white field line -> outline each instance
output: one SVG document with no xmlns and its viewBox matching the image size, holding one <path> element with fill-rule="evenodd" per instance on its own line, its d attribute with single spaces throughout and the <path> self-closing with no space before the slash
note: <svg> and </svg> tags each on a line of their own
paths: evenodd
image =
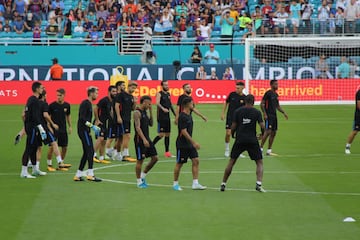
<svg viewBox="0 0 360 240">
<path fill-rule="evenodd" d="M 328 195 L 349 196 L 360 196 L 360 193 L 349 193 L 329 192 L 324 192 L 306 191 L 302 191 L 282 190 L 275 190 L 267 189 L 267 193 L 287 193 L 296 194 L 317 195 Z M 103 179 L 103 181 L 114 183 L 130 185 L 134 185 L 135 188 L 136 186 L 135 180 L 134 182 L 132 182 L 117 180 L 107 179 Z M 251 189 L 233 188 L 227 188 L 226 191 L 234 191 L 251 192 L 255 192 L 255 189 Z M 171 189 L 172 185 L 160 184 L 155 184 L 151 183 L 150 182 L 149 187 L 155 186 L 153 187 L 165 187 Z M 219 191 L 219 187 L 207 187 L 207 189 L 212 190 Z M 184 187 L 182 186 L 183 189 L 189 190 L 192 188 L 190 187 Z"/>
</svg>

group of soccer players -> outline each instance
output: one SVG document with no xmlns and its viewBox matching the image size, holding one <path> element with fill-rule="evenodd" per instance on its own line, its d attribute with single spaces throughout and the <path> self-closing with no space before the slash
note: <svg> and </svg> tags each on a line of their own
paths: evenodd
<svg viewBox="0 0 360 240">
<path fill-rule="evenodd" d="M 176 162 L 174 170 L 173 190 L 182 191 L 178 181 L 181 168 L 190 158 L 192 162 L 192 169 L 193 177 L 192 190 L 202 190 L 207 188 L 199 183 L 199 161 L 198 150 L 201 146 L 192 138 L 193 128 L 192 111 L 206 122 L 207 118 L 195 107 L 191 94 L 191 87 L 188 83 L 183 85 L 184 94 L 179 97 L 176 110 L 173 109 L 167 80 L 161 82 L 162 89 L 156 96 L 158 135 L 152 140 L 149 134 L 149 129 L 153 124 L 153 117 L 151 104 L 152 100 L 150 96 L 141 96 L 140 103 L 136 108 L 137 99 L 133 95 L 138 83 L 131 81 L 126 87 L 124 82 L 120 81 L 114 86 L 109 86 L 107 95 L 102 98 L 93 109 L 92 104 L 98 97 L 98 89 L 92 86 L 87 89 L 87 97 L 80 105 L 77 124 L 77 132 L 82 144 L 83 152 L 78 169 L 73 179 L 75 181 L 84 181 L 84 169 L 87 162 L 88 165 L 86 180 L 97 182 L 103 181 L 94 175 L 93 162 L 108 163 L 105 159 L 105 153 L 115 160 L 123 160 L 132 161 L 129 151 L 132 115 L 135 130 L 134 139 L 136 158 L 136 166 L 135 170 L 138 188 L 147 188 L 146 176 L 158 160 L 157 151 L 155 147 L 158 141 L 164 137 L 165 149 L 165 157 L 171 157 L 172 155 L 169 150 L 171 126 L 170 111 L 175 115 L 175 123 L 178 127 L 178 135 L 176 141 Z M 231 158 L 225 171 L 220 190 L 225 191 L 226 182 L 237 159 L 244 151 L 248 151 L 250 158 L 256 162 L 257 172 L 256 191 L 265 192 L 262 186 L 263 165 L 262 160 L 262 149 L 269 136 L 269 147 L 266 153 L 270 155 L 277 128 L 276 110 L 282 112 L 287 119 L 287 115 L 279 105 L 277 92 L 278 84 L 274 79 L 270 84 L 271 88 L 263 97 L 261 105 L 266 124 L 264 124 L 261 113 L 253 107 L 254 103 L 254 95 L 244 95 L 244 83 L 237 82 L 235 91 L 230 93 L 224 105 L 221 119 L 225 121 L 225 111 L 227 107 L 226 122 L 225 147 L 225 156 Z M 27 135 L 26 147 L 23 155 L 21 177 L 30 178 L 47 174 L 39 170 L 41 142 L 50 146 L 48 154 L 48 171 L 56 171 L 52 166 L 51 157 L 55 153 L 59 170 L 67 170 L 71 165 L 63 163 L 67 150 L 68 139 L 67 132 L 71 133 L 70 105 L 64 101 L 65 89 L 57 89 L 57 100 L 48 106 L 46 102 L 46 93 L 43 86 L 40 82 L 35 82 L 32 86 L 33 94 L 27 101 L 24 114 L 24 128 Z M 260 125 L 263 135 L 256 136 L 256 123 Z M 231 136 L 235 137 L 235 142 L 230 153 L 229 141 Z M 28 164 L 29 158 L 33 167 L 33 175 L 28 174 Z M 97 138 L 94 146 L 89 130 L 93 130 Z M 144 158 L 150 158 L 148 164 L 142 169 Z M 58 146 L 62 146 L 61 155 Z M 111 146 L 115 138 L 114 148 Z M 261 136 L 261 146 L 258 140 Z M 96 155 L 99 150 L 99 159 Z"/>
</svg>

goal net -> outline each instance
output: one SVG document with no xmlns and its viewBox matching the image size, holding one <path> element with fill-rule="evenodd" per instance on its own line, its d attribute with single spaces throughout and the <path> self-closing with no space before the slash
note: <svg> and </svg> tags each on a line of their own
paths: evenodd
<svg viewBox="0 0 360 240">
<path fill-rule="evenodd" d="M 274 79 L 279 80 L 279 85 L 278 94 L 284 103 L 334 104 L 341 103 L 349 104 L 354 102 L 355 93 L 360 85 L 360 42 L 358 38 L 354 37 L 315 37 L 311 38 L 247 38 L 245 42 L 245 66 L 243 70 L 243 76 L 246 83 L 246 90 L 256 96 L 256 100 L 260 100 L 265 91 L 269 88 L 269 81 Z"/>
</svg>

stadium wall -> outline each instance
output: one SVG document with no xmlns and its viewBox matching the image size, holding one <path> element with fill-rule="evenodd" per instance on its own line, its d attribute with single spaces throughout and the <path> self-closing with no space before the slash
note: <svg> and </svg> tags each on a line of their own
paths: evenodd
<svg viewBox="0 0 360 240">
<path fill-rule="evenodd" d="M 289 104 L 293 103 L 297 104 L 342 103 L 353 103 L 355 93 L 360 85 L 360 79 L 336 79 L 320 80 L 307 79 L 303 80 L 279 80 L 279 87 L 278 92 L 280 101 L 284 104 Z M 99 96 L 105 96 L 109 85 L 109 81 L 44 81 L 43 84 L 48 93 L 48 102 L 54 101 L 56 97 L 56 89 L 63 88 L 66 90 L 66 100 L 72 104 L 79 104 L 82 100 L 86 98 L 86 88 L 90 86 L 97 86 L 99 89 Z M 215 81 L 201 80 L 191 81 L 192 93 L 195 103 L 223 103 L 229 93 L 235 89 L 235 81 L 223 80 Z M 28 97 L 32 94 L 31 89 L 32 81 L 26 81 L 22 82 L 14 81 L 5 81 L 0 83 L 0 104 L 25 104 Z M 150 95 L 155 103 L 155 95 L 161 88 L 160 81 L 138 81 L 139 86 L 134 95 L 137 96 Z M 266 90 L 269 89 L 269 80 L 254 80 L 250 82 L 250 87 L 248 90 L 251 94 L 255 95 L 256 101 L 260 101 Z M 174 80 L 169 82 L 170 90 L 173 104 L 177 102 L 178 97 L 183 93 L 182 86 L 187 81 L 180 81 Z"/>
<path fill-rule="evenodd" d="M 4 66 L 13 65 L 25 66 L 34 65 L 48 65 L 51 63 L 50 59 L 57 57 L 62 65 L 103 65 L 134 64 L 141 64 L 140 57 L 139 55 L 119 55 L 117 46 L 63 45 L 40 46 L 22 45 L 0 45 L 0 65 Z M 173 61 L 178 60 L 182 63 L 186 63 L 190 59 L 194 45 L 167 45 L 155 45 L 153 49 L 157 57 L 157 64 L 172 64 Z M 231 52 L 232 50 L 233 57 L 239 61 L 244 58 L 244 45 L 216 45 L 216 49 L 220 54 L 221 59 L 225 60 L 231 57 Z M 209 48 L 206 44 L 199 46 L 203 56 Z"/>
</svg>

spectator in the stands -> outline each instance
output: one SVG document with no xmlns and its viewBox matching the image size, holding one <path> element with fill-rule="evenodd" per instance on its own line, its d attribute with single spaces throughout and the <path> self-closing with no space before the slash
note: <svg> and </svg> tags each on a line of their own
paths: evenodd
<svg viewBox="0 0 360 240">
<path fill-rule="evenodd" d="M 344 55 L 342 58 L 341 56 L 341 64 L 338 66 L 337 71 L 337 77 L 342 79 L 349 78 L 350 74 L 350 64 L 349 64 L 347 59 Z"/>
<path fill-rule="evenodd" d="M 313 5 L 311 4 L 309 4 L 308 0 L 304 0 L 302 4 L 301 5 L 301 11 L 302 13 L 301 18 L 304 24 L 303 27 L 303 33 L 308 34 L 310 34 L 312 31 L 311 20 L 313 12 Z"/>
<path fill-rule="evenodd" d="M 83 29 L 82 22 L 81 21 L 77 21 L 77 26 L 74 27 L 74 33 L 83 33 L 84 31 L 84 27 Z"/>
<path fill-rule="evenodd" d="M 215 50 L 215 48 L 214 44 L 210 44 L 210 49 L 205 53 L 205 57 L 204 57 L 206 61 L 207 64 L 217 64 L 220 58 L 220 56 L 218 52 L 218 51 Z"/>
<path fill-rule="evenodd" d="M 318 17 L 320 25 L 320 34 L 325 34 L 327 29 L 327 21 L 329 17 L 330 13 L 330 9 L 327 3 L 327 0 L 323 0 L 321 6 L 319 6 L 318 11 Z"/>
<path fill-rule="evenodd" d="M 114 29 L 116 29 L 117 25 L 117 12 L 111 11 L 113 12 L 110 12 L 106 20 L 106 22 L 109 22 L 111 27 Z"/>
<path fill-rule="evenodd" d="M 7 33 L 12 32 L 12 27 L 10 23 L 10 20 L 9 19 L 5 19 L 5 22 L 3 26 L 3 31 Z"/>
<path fill-rule="evenodd" d="M 233 4 L 232 4 L 229 11 L 230 13 L 230 17 L 234 19 L 234 21 L 233 25 L 237 24 L 237 21 L 240 15 L 236 8 L 235 9 L 235 5 Z"/>
<path fill-rule="evenodd" d="M 21 34 L 23 33 L 25 28 L 24 26 L 24 22 L 21 16 L 19 14 L 15 20 L 14 22 L 13 20 L 13 31 L 17 33 L 17 34 Z"/>
<path fill-rule="evenodd" d="M 51 1 L 51 9 L 56 10 L 54 9 L 60 8 L 58 9 L 64 10 L 65 6 L 63 0 L 55 0 Z"/>
<path fill-rule="evenodd" d="M 200 22 L 200 24 L 197 30 L 201 30 L 200 31 L 201 40 L 199 41 L 208 41 L 211 35 L 211 27 L 208 25 L 206 25 L 206 20 L 204 19 L 203 18 Z"/>
<path fill-rule="evenodd" d="M 356 0 L 350 0 L 350 1 L 346 7 L 344 14 L 345 22 L 345 30 L 347 34 L 354 34 L 356 29 L 356 21 L 360 16 L 360 8 Z"/>
<path fill-rule="evenodd" d="M 72 36 L 72 22 L 69 17 L 69 13 L 65 14 L 65 18 L 66 16 L 63 32 L 63 38 L 71 38 Z"/>
<path fill-rule="evenodd" d="M 315 70 L 316 78 L 323 79 L 327 79 L 328 77 L 329 71 L 329 67 L 326 61 L 326 57 L 325 54 L 321 54 L 320 57 L 320 58 L 315 64 Z"/>
<path fill-rule="evenodd" d="M 111 22 L 107 21 L 106 23 L 106 27 L 103 33 L 103 41 L 106 42 L 113 42 L 114 40 L 113 31 L 117 30 L 116 29 L 116 27 L 114 28 L 112 27 Z"/>
<path fill-rule="evenodd" d="M 349 58 L 350 70 L 349 78 L 355 78 L 355 72 L 357 71 L 357 67 L 358 67 L 356 62 L 354 60 L 350 59 Z"/>
<path fill-rule="evenodd" d="M 138 10 L 138 8 L 136 4 L 135 5 L 133 0 L 128 0 L 126 5 L 124 7 L 123 12 L 127 12 L 127 14 L 130 8 L 132 10 L 130 11 L 134 14 L 136 14 Z"/>
<path fill-rule="evenodd" d="M 88 36 L 87 37 L 88 40 L 92 42 L 93 46 L 94 44 L 95 46 L 98 41 L 100 37 L 100 32 L 97 31 L 97 27 L 94 25 L 89 32 Z"/>
<path fill-rule="evenodd" d="M 86 16 L 83 11 L 80 10 L 82 9 L 76 9 L 75 12 L 75 16 L 76 20 L 78 20 L 83 21 L 85 16 Z M 93 15 L 95 15 L 94 12 Z M 90 21 L 90 20 L 88 17 L 89 21 Z M 96 20 L 96 15 L 95 18 Z M 93 17 L 92 18 L 93 20 Z"/>
<path fill-rule="evenodd" d="M 174 41 L 174 42 L 178 42 L 176 43 L 180 42 L 182 37 L 181 32 L 180 32 L 178 27 L 175 27 L 175 31 L 172 33 Z"/>
<path fill-rule="evenodd" d="M 271 0 L 264 0 L 264 4 L 261 9 L 261 11 L 263 18 L 262 22 L 261 33 L 264 34 L 271 33 L 274 23 L 273 24 L 272 18 L 274 10 L 271 4 Z"/>
<path fill-rule="evenodd" d="M 101 16 L 105 21 L 105 18 L 106 20 L 109 14 L 109 12 L 105 9 L 104 5 L 100 5 L 99 11 L 96 12 L 96 17 L 98 20 Z"/>
<path fill-rule="evenodd" d="M 42 20 L 48 20 L 48 16 L 51 10 L 51 4 L 50 0 L 43 0 L 42 3 L 41 7 L 42 11 L 41 10 Z"/>
<path fill-rule="evenodd" d="M 93 23 L 89 21 L 89 20 L 86 16 L 84 19 L 83 28 L 85 32 L 88 32 L 92 30 L 93 28 Z"/>
<path fill-rule="evenodd" d="M 253 19 L 255 29 L 256 31 L 256 33 L 260 33 L 264 32 L 263 28 L 265 27 L 262 24 L 262 20 L 263 18 L 262 13 L 260 9 L 260 6 L 257 5 L 255 8 L 255 13 L 254 11 L 251 17 L 252 21 Z"/>
<path fill-rule="evenodd" d="M 36 20 L 37 21 L 42 19 L 42 4 L 42 0 L 29 0 L 28 11 L 32 13 L 35 21 Z"/>
<path fill-rule="evenodd" d="M 230 71 L 230 68 L 228 67 L 225 69 L 225 73 L 224 71 L 222 79 L 225 80 L 233 80 L 233 77 Z"/>
<path fill-rule="evenodd" d="M 202 55 L 200 50 L 198 46 L 195 46 L 191 56 L 191 62 L 194 63 L 201 63 L 202 59 Z"/>
<path fill-rule="evenodd" d="M 239 25 L 239 30 L 242 31 L 246 29 L 247 28 L 247 24 L 250 23 L 251 23 L 251 25 L 253 20 L 248 16 L 247 12 L 243 10 L 241 13 L 241 15 L 238 19 Z"/>
<path fill-rule="evenodd" d="M 249 37 L 255 37 L 256 35 L 256 33 L 252 24 L 253 23 L 248 23 L 247 26 L 246 30 L 242 37 L 241 42 L 241 43 L 245 43 L 245 39 Z"/>
<path fill-rule="evenodd" d="M 25 17 L 26 12 L 27 8 L 27 3 L 23 0 L 14 0 L 13 3 L 13 11 L 17 11 L 18 12 L 20 16 Z"/>
<path fill-rule="evenodd" d="M 298 29 L 300 24 L 301 12 L 301 5 L 296 1 L 298 0 L 291 0 L 290 12 L 290 16 L 293 29 L 293 34 L 297 35 L 298 33 Z"/>
<path fill-rule="evenodd" d="M 336 8 L 337 10 L 340 6 L 344 11 L 346 8 L 346 6 L 348 1 L 346 0 L 337 0 L 336 3 Z"/>
<path fill-rule="evenodd" d="M 177 24 L 177 26 L 178 28 L 182 38 L 187 38 L 187 30 L 186 17 L 183 13 L 179 20 Z"/>
<path fill-rule="evenodd" d="M 207 74 L 204 68 L 204 66 L 200 66 L 198 69 L 198 71 L 197 71 L 195 79 L 198 80 L 206 80 L 207 78 Z"/>
<path fill-rule="evenodd" d="M 32 31 L 35 26 L 35 21 L 32 13 L 30 11 L 28 14 L 27 12 L 26 18 L 24 22 L 24 32 L 32 32 Z"/>
<path fill-rule="evenodd" d="M 169 9 L 165 8 L 164 8 L 162 16 L 161 15 L 160 20 L 155 23 L 154 31 L 158 33 L 158 34 L 167 35 L 171 35 L 173 31 L 172 32 L 172 28 L 173 16 L 169 13 Z"/>
<path fill-rule="evenodd" d="M 230 16 L 230 11 L 228 10 L 226 10 L 222 16 L 220 21 L 221 29 L 221 38 L 222 40 L 227 42 L 231 41 L 231 40 L 233 33 L 233 25 L 235 24 L 235 20 L 231 17 Z"/>
<path fill-rule="evenodd" d="M 210 80 L 218 80 L 218 79 L 215 68 L 211 70 Z"/>
<path fill-rule="evenodd" d="M 221 31 L 221 27 L 220 23 L 221 17 L 221 11 L 219 10 L 217 10 L 214 15 L 212 24 L 213 26 L 213 30 L 216 31 Z"/>
<path fill-rule="evenodd" d="M 40 26 L 40 22 L 38 21 L 35 22 L 35 26 L 32 30 L 33 34 L 33 43 L 40 43 L 41 41 L 41 33 L 42 31 Z"/>
<path fill-rule="evenodd" d="M 339 35 L 345 34 L 344 33 L 344 22 L 345 24 L 344 17 L 344 9 L 340 7 L 338 7 L 337 10 L 335 17 L 336 19 L 336 23 L 335 21 L 336 26 L 335 33 Z"/>
<path fill-rule="evenodd" d="M 86 15 L 89 21 L 94 23 L 95 22 L 101 20 L 99 19 L 103 19 L 104 20 L 101 16 L 98 20 L 96 14 L 93 12 L 88 12 L 88 14 Z"/>
<path fill-rule="evenodd" d="M 206 8 L 203 10 L 205 11 L 200 14 L 202 20 L 203 18 L 205 21 L 205 25 L 206 25 L 212 28 L 213 14 L 211 13 L 211 9 Z"/>
<path fill-rule="evenodd" d="M 285 10 L 285 8 L 281 3 L 276 6 L 278 7 L 275 13 L 274 23 L 274 33 L 279 36 L 285 34 L 286 34 L 289 32 L 289 28 L 287 26 L 286 21 L 288 18 L 288 14 Z"/>
<path fill-rule="evenodd" d="M 186 5 L 185 1 L 181 1 L 181 4 L 177 5 L 175 8 L 175 21 L 181 20 L 180 19 L 180 18 L 183 13 L 186 17 L 188 14 L 188 7 Z"/>
<path fill-rule="evenodd" d="M 86 11 L 87 13 L 91 12 L 95 13 L 96 11 L 96 5 L 95 0 L 90 0 L 90 2 L 88 4 Z"/>
<path fill-rule="evenodd" d="M 13 21 L 13 14 L 12 10 L 10 6 L 7 6 L 5 9 L 5 11 L 3 15 L 3 16 L 5 19 L 5 20 L 7 19 L 11 21 L 12 19 Z"/>
</svg>

